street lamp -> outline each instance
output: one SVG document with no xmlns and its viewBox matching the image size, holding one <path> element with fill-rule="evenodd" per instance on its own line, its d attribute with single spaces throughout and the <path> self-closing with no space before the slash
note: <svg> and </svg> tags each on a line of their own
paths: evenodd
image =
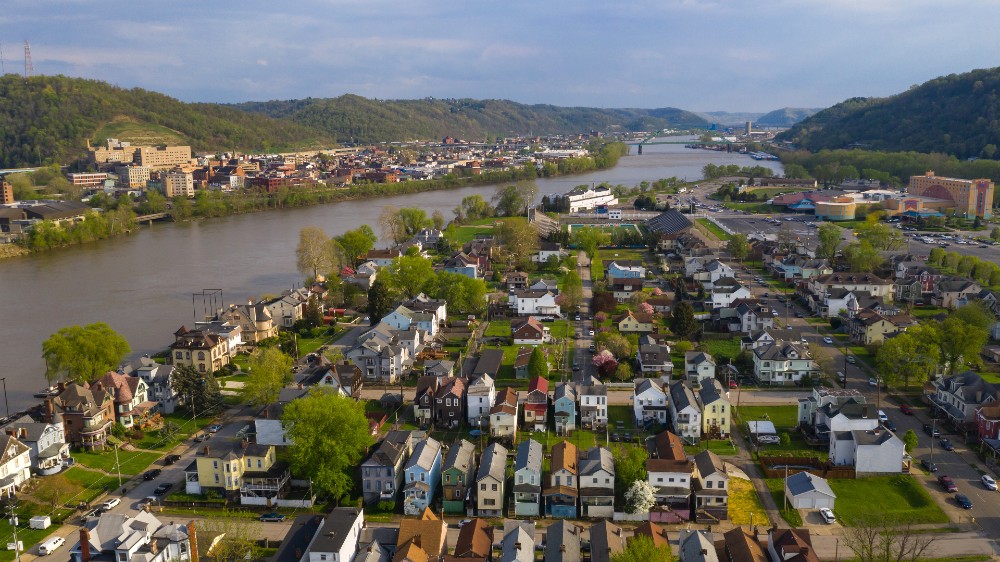
<svg viewBox="0 0 1000 562">
<path fill-rule="evenodd" d="M 6 411 L 5 415 L 9 418 L 10 415 L 9 410 L 9 404 L 7 395 L 6 384 L 6 377 L 0 377 L 0 380 L 3 384 L 3 388 L 5 404 Z"/>
</svg>

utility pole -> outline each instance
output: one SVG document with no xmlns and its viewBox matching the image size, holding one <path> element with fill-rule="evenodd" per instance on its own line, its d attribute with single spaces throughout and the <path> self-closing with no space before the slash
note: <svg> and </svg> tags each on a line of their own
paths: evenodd
<svg viewBox="0 0 1000 562">
<path fill-rule="evenodd" d="M 117 472 L 119 484 L 120 488 L 122 485 L 122 480 L 121 469 L 118 454 L 119 447 L 120 446 L 116 445 L 114 451 L 115 449 L 115 465 Z"/>
</svg>

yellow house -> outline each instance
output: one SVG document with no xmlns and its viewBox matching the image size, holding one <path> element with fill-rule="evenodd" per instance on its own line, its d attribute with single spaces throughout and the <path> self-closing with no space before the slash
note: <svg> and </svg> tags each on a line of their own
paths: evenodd
<svg viewBox="0 0 1000 562">
<path fill-rule="evenodd" d="M 654 320 L 650 314 L 632 312 L 630 309 L 623 315 L 617 317 L 613 320 L 620 333 L 649 333 L 653 331 Z"/>
<path fill-rule="evenodd" d="M 201 373 L 209 373 L 217 371 L 230 362 L 227 342 L 224 338 L 201 329 L 189 330 L 185 325 L 175 332 L 175 342 L 170 345 L 170 362 L 177 367 L 191 366 Z"/>
<path fill-rule="evenodd" d="M 186 471 L 186 493 L 200 494 L 209 489 L 221 490 L 225 496 L 231 498 L 240 498 L 242 504 L 257 505 L 267 505 L 272 501 L 283 496 L 289 485 L 290 474 L 286 465 L 277 461 L 275 447 L 242 442 L 215 449 L 206 445 L 204 455 L 197 457 L 195 466 Z"/>
<path fill-rule="evenodd" d="M 711 439 L 727 438 L 730 433 L 732 406 L 728 398 L 728 391 L 724 390 L 721 383 L 715 379 L 706 379 L 701 381 L 701 386 L 698 392 L 698 401 L 702 411 L 702 439 Z"/>
</svg>

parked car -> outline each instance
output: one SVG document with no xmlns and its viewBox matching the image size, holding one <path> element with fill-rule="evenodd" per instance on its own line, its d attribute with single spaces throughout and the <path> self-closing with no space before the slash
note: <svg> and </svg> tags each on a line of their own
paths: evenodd
<svg viewBox="0 0 1000 562">
<path fill-rule="evenodd" d="M 937 429 L 930 424 L 923 424 L 923 431 L 928 435 L 935 437 L 939 437 L 941 433 Z"/>
<path fill-rule="evenodd" d="M 831 345 L 834 343 L 832 338 L 827 336 L 823 338 L 823 342 L 826 344 Z"/>
<path fill-rule="evenodd" d="M 150 481 L 154 479 L 160 475 L 162 471 L 161 469 L 154 469 L 146 471 L 143 475 L 143 480 Z"/>
<path fill-rule="evenodd" d="M 846 361 L 851 364 L 856 364 L 857 361 L 855 356 L 853 355 L 847 355 L 846 357 Z"/>
<path fill-rule="evenodd" d="M 931 461 L 923 458 L 920 462 L 922 468 L 931 473 L 935 473 L 938 469 L 935 463 Z"/>
<path fill-rule="evenodd" d="M 835 514 L 828 508 L 821 508 L 819 511 L 820 515 L 824 522 L 828 524 L 832 524 L 836 522 Z"/>
<path fill-rule="evenodd" d="M 868 382 L 869 386 L 874 387 L 878 386 L 878 380 L 874 377 L 869 377 Z"/>
<path fill-rule="evenodd" d="M 946 475 L 938 476 L 938 481 L 944 490 L 949 493 L 953 493 L 957 492 L 957 486 L 954 482 L 950 477 Z"/>
<path fill-rule="evenodd" d="M 989 490 L 996 491 L 998 489 L 996 481 L 992 477 L 988 475 L 984 475 L 980 478 L 985 488 Z"/>
<path fill-rule="evenodd" d="M 181 456 L 177 454 L 169 454 L 164 459 L 164 465 L 171 465 L 175 463 L 180 460 Z"/>
<path fill-rule="evenodd" d="M 731 379 L 728 382 L 728 386 L 730 389 L 734 389 L 739 387 L 738 381 Z"/>
<path fill-rule="evenodd" d="M 905 415 L 913 415 L 914 413 L 912 407 L 907 404 L 902 404 L 899 408 L 901 413 Z"/>
<path fill-rule="evenodd" d="M 216 433 L 221 430 L 223 426 L 218 424 L 213 424 L 208 427 L 208 431 L 211 433 Z"/>
<path fill-rule="evenodd" d="M 972 509 L 973 505 L 970 499 L 965 495 L 961 494 L 957 494 L 955 497 L 956 503 L 961 507 L 965 509 Z"/>
<path fill-rule="evenodd" d="M 880 422 L 886 422 L 888 419 L 887 415 L 882 409 L 878 410 L 878 417 Z"/>
<path fill-rule="evenodd" d="M 882 422 L 883 427 L 884 427 L 890 431 L 895 432 L 897 431 L 897 427 L 895 423 L 891 420 L 887 419 Z"/>
<path fill-rule="evenodd" d="M 590 336 L 594 336 L 595 333 L 593 329 L 589 329 L 591 330 L 588 330 L 588 335 Z"/>
<path fill-rule="evenodd" d="M 120 498 L 114 497 L 116 498 L 111 498 L 105 501 L 102 505 L 102 509 L 105 511 L 112 509 L 121 503 Z"/>
<path fill-rule="evenodd" d="M 259 521 L 264 522 L 283 522 L 287 516 L 276 512 L 271 512 L 263 514 L 259 517 Z"/>
<path fill-rule="evenodd" d="M 159 496 L 163 495 L 173 488 L 173 483 L 161 483 L 154 491 L 154 495 Z"/>
<path fill-rule="evenodd" d="M 954 446 L 951 441 L 947 438 L 940 438 L 939 443 L 944 450 L 949 451 L 954 451 Z"/>
</svg>

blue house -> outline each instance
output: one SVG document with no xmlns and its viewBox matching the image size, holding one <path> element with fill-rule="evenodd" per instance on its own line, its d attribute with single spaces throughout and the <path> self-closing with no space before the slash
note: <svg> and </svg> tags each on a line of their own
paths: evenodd
<svg viewBox="0 0 1000 562">
<path fill-rule="evenodd" d="M 578 449 L 572 442 L 563 441 L 552 447 L 551 455 L 549 481 L 544 493 L 546 516 L 561 518 L 577 518 L 577 503 L 579 495 L 578 486 Z"/>
<path fill-rule="evenodd" d="M 553 399 L 554 407 L 554 414 L 555 426 L 557 435 L 567 435 L 568 432 L 576 429 L 576 410 L 577 394 L 574 386 L 570 383 L 559 383 L 555 388 Z"/>
<path fill-rule="evenodd" d="M 455 255 L 444 262 L 442 270 L 453 273 L 457 273 L 475 279 L 479 278 L 479 261 L 475 258 L 463 252 L 460 252 Z"/>
<path fill-rule="evenodd" d="M 403 487 L 404 501 L 404 513 L 408 515 L 414 515 L 418 514 L 431 504 L 441 480 L 442 456 L 442 446 L 440 442 L 429 437 L 417 444 L 404 469 L 404 483 Z"/>
<path fill-rule="evenodd" d="M 610 279 L 613 278 L 645 278 L 646 274 L 646 269 L 640 260 L 616 260 L 607 264 L 605 268 L 606 277 Z"/>
<path fill-rule="evenodd" d="M 517 449 L 514 467 L 514 483 L 513 487 L 516 516 L 525 516 L 538 517 L 540 510 L 540 501 L 542 493 L 542 445 L 533 439 L 529 439 L 520 443 Z"/>
</svg>

